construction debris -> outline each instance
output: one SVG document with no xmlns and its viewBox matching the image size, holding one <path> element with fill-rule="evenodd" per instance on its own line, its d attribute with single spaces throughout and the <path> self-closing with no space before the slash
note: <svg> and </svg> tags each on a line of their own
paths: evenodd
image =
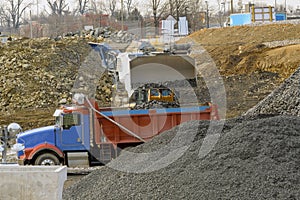
<svg viewBox="0 0 300 200">
<path fill-rule="evenodd" d="M 63 98 L 69 101 L 71 96 L 69 92 L 77 75 L 77 70 L 80 64 L 89 51 L 88 45 L 82 40 L 67 39 L 58 41 L 57 41 L 44 38 L 35 40 L 25 39 L 16 40 L 1 47 L 0 60 L 1 71 L 0 84 L 1 93 L 0 94 L 0 111 L 11 111 L 29 108 L 31 107 L 38 108 L 58 106 L 58 104 Z"/>
<path fill-rule="evenodd" d="M 83 37 L 91 39 L 95 40 L 93 41 L 95 42 L 99 42 L 104 40 L 104 39 L 108 40 L 109 39 L 117 43 L 128 43 L 128 44 L 134 40 L 134 35 L 126 31 L 118 30 L 114 30 L 110 27 L 98 27 L 87 31 L 83 31 L 74 33 L 68 33 L 63 36 L 68 37 L 75 37 L 73 36 L 79 37 Z"/>
<path fill-rule="evenodd" d="M 103 67 L 100 76 L 97 72 L 101 67 L 101 58 L 93 59 L 91 49 L 84 39 L 66 38 L 56 41 L 45 38 L 32 40 L 28 39 L 16 40 L 1 47 L 0 64 L 1 69 L 0 86 L 0 112 L 13 112 L 24 109 L 31 108 L 53 108 L 61 104 L 71 103 L 72 95 L 72 88 L 75 92 L 75 88 L 83 90 L 90 89 L 90 92 L 96 93 L 97 98 L 102 102 L 109 102 L 111 95 L 111 89 L 102 87 L 106 85 L 112 85 L 107 74 L 105 75 Z M 97 88 L 97 94 L 95 89 L 85 88 L 86 84 L 93 80 L 101 84 Z M 85 66 L 89 63 L 93 64 L 88 74 L 83 73 Z M 82 81 L 78 85 L 74 86 L 75 80 Z M 105 78 L 100 78 L 102 74 Z M 88 76 L 93 74 L 94 77 Z"/>
</svg>

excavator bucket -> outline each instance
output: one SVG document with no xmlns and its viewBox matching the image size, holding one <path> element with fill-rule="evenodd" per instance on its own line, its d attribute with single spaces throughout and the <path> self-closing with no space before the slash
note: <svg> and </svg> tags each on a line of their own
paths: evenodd
<svg viewBox="0 0 300 200">
<path fill-rule="evenodd" d="M 189 79 L 196 79 L 196 70 L 194 66 L 194 60 L 187 55 L 178 55 L 162 54 L 157 55 L 145 56 L 139 56 L 135 58 L 130 61 L 130 75 L 131 83 L 132 87 L 145 83 L 154 83 L 170 81 Z"/>
</svg>

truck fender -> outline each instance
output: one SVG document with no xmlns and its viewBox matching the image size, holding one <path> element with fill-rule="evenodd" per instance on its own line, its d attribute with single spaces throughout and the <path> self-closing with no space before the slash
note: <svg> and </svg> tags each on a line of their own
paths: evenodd
<svg viewBox="0 0 300 200">
<path fill-rule="evenodd" d="M 47 143 L 43 143 L 43 144 L 38 145 L 35 147 L 33 149 L 29 155 L 28 158 L 28 160 L 31 160 L 35 155 L 41 151 L 46 150 L 52 151 L 56 153 L 59 157 L 64 158 L 64 153 L 59 149 L 55 146 Z"/>
</svg>

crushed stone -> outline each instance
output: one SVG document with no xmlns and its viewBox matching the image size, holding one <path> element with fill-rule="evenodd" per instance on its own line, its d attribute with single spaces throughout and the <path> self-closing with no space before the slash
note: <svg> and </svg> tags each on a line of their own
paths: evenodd
<svg viewBox="0 0 300 200">
<path fill-rule="evenodd" d="M 93 172 L 65 190 L 62 199 L 96 199 L 100 197 L 106 199 L 236 199 L 300 199 L 300 193 L 299 189 L 300 183 L 299 173 L 300 159 L 300 118 L 293 116 L 258 115 L 256 116 L 244 116 L 226 121 L 217 143 L 209 154 L 203 158 L 199 158 L 199 151 L 210 125 L 209 121 L 194 121 L 185 123 L 161 134 L 149 142 L 125 152 L 107 166 Z M 188 145 L 182 156 L 164 167 L 150 172 L 136 173 L 129 173 L 133 169 L 137 171 L 151 166 L 142 165 L 143 161 L 140 156 L 132 156 L 132 152 L 140 153 L 155 152 L 159 149 L 162 149 L 161 157 L 149 157 L 151 163 L 163 163 L 162 160 L 168 158 L 162 156 L 170 154 L 179 145 Z M 121 166 L 123 170 L 114 170 L 116 166 Z M 171 148 L 164 148 L 172 143 Z M 145 156 L 144 160 L 149 159 Z"/>
</svg>

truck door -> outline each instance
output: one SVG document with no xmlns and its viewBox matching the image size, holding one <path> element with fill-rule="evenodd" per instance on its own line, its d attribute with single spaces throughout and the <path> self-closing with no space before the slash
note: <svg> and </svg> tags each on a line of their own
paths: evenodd
<svg viewBox="0 0 300 200">
<path fill-rule="evenodd" d="M 66 114 L 62 114 L 61 128 L 59 132 L 57 133 L 56 138 L 57 146 L 61 148 L 59 149 L 66 150 L 85 150 L 89 147 L 87 146 L 89 142 L 87 138 L 85 138 L 85 131 L 89 131 L 85 129 L 83 115 L 79 113 L 68 113 Z"/>
</svg>

